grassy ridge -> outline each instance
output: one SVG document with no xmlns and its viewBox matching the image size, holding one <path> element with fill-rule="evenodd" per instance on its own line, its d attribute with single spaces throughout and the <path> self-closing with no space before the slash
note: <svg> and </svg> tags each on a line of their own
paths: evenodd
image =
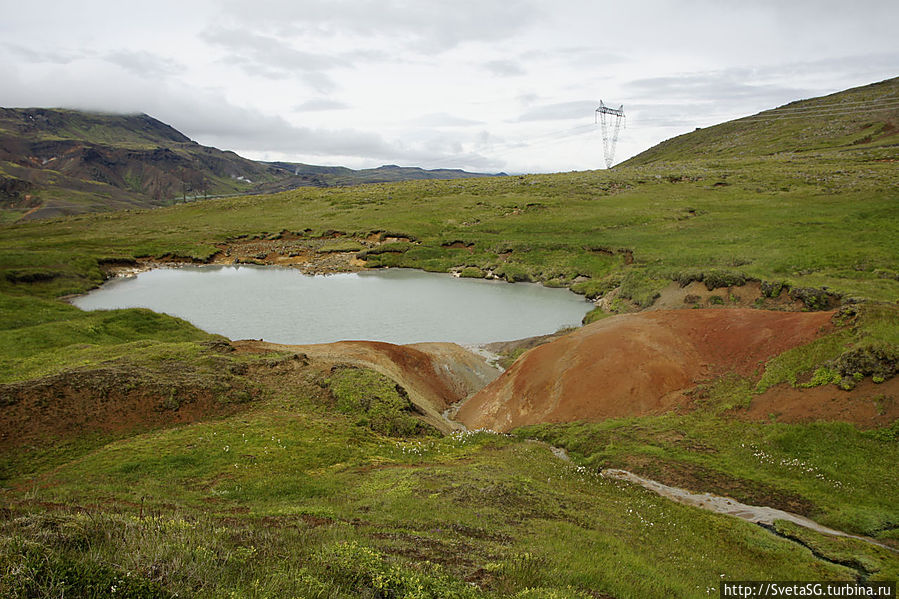
<svg viewBox="0 0 899 599">
<path fill-rule="evenodd" d="M 146 212 L 105 214 L 0 229 L 0 291 L 15 292 L 19 278 L 48 277 L 33 289 L 45 288 L 48 295 L 91 287 L 99 281 L 96 258 L 173 255 L 202 261 L 216 251 L 213 244 L 237 235 L 312 230 L 311 235 L 334 229 L 354 235 L 381 229 L 413 236 L 421 243 L 400 251 L 366 256 L 372 265 L 406 266 L 439 271 L 468 266 L 492 271 L 511 280 L 539 280 L 567 286 L 579 276 L 598 281 L 611 274 L 637 271 L 655 287 L 663 286 L 685 269 L 708 268 L 730 269 L 765 280 L 786 281 L 797 286 L 826 286 L 849 295 L 889 301 L 899 295 L 899 258 L 893 249 L 899 241 L 897 206 L 888 190 L 894 186 L 894 165 L 870 158 L 835 177 L 836 164 L 772 159 L 729 166 L 684 167 L 663 173 L 645 167 L 598 172 L 457 181 L 417 182 L 328 190 L 297 190 L 272 196 L 220 200 Z M 456 240 L 471 246 L 466 249 L 445 247 Z M 68 256 L 72 264 L 60 265 L 57 256 Z"/>
</svg>

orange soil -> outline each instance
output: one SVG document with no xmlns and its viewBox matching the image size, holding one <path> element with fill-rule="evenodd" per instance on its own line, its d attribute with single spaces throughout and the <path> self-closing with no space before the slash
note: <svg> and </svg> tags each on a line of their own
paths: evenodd
<svg viewBox="0 0 899 599">
<path fill-rule="evenodd" d="M 887 426 L 899 417 L 899 377 L 894 377 L 880 384 L 875 384 L 869 379 L 862 382 L 851 392 L 842 391 L 833 384 L 808 388 L 795 388 L 785 384 L 777 386 L 754 398 L 746 414 L 750 420 L 767 420 L 772 417 L 785 422 L 809 422 L 819 420 L 831 420 L 851 422 L 865 428 Z"/>
<path fill-rule="evenodd" d="M 33 381 L 3 385 L 0 390 L 4 406 L 0 414 L 0 451 L 15 447 L 39 445 L 49 438 L 73 438 L 89 433 L 113 435 L 189 423 L 227 416 L 247 409 L 250 403 L 222 401 L 228 392 L 216 391 L 200 385 L 172 383 L 165 385 L 146 381 L 137 376 L 129 377 L 115 371 L 99 369 L 91 371 L 75 371 Z M 177 403 L 171 403 L 170 398 L 178 398 Z"/>
<path fill-rule="evenodd" d="M 282 345 L 258 341 L 237 341 L 232 344 L 239 351 L 255 352 L 266 351 L 289 351 L 304 353 L 315 367 L 322 368 L 343 364 L 370 368 L 392 379 L 406 390 L 410 399 L 424 414 L 424 419 L 440 430 L 447 432 L 459 427 L 442 417 L 442 412 L 454 403 L 464 399 L 497 377 L 499 372 L 486 364 L 482 358 L 454 343 L 428 343 L 401 345 L 371 341 L 344 341 L 326 344 L 302 345 Z"/>
<path fill-rule="evenodd" d="M 690 403 L 685 392 L 702 380 L 728 371 L 751 376 L 768 359 L 791 348 L 811 341 L 829 326 L 833 312 L 796 313 L 740 309 L 701 309 L 646 312 L 615 317 L 594 323 L 526 353 L 503 375 L 468 400 L 458 412 L 457 418 L 470 428 L 488 428 L 504 432 L 526 424 L 591 420 L 659 413 Z"/>
</svg>

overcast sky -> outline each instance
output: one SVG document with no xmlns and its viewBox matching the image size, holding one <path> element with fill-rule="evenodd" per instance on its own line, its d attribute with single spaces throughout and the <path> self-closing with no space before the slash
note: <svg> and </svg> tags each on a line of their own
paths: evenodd
<svg viewBox="0 0 899 599">
<path fill-rule="evenodd" d="M 235 151 L 249 158 L 366 167 L 390 164 L 483 171 L 547 172 L 603 168 L 602 140 L 593 115 L 599 101 L 624 108 L 628 120 L 617 145 L 616 163 L 672 136 L 796 100 L 899 76 L 899 0 L 633 0 L 617 3 L 588 0 L 157 0 L 150 2 L 93 0 L 32 2 L 0 0 L 0 107 L 58 106 L 121 112 L 143 112 L 164 121 L 201 143 Z"/>
</svg>

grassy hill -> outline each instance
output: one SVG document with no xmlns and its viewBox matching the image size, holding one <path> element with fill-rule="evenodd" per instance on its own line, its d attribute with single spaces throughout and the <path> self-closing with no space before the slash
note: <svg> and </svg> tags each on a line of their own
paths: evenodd
<svg viewBox="0 0 899 599">
<path fill-rule="evenodd" d="M 215 195 L 269 192 L 305 186 L 326 186 L 430 178 L 451 178 L 483 176 L 462 171 L 391 167 L 357 171 L 341 167 L 323 167 L 286 163 L 262 163 L 243 158 L 234 153 L 200 145 L 171 127 L 147 115 L 103 114 L 61 109 L 0 109 L 0 222 L 38 219 L 69 214 L 111 210 L 155 207 Z"/>
<path fill-rule="evenodd" d="M 276 194 L 226 198 L 149 210 L 80 215 L 0 227 L 0 416 L 19 428 L 0 431 L 0 596 L 184 597 L 716 597 L 721 580 L 895 580 L 899 574 L 897 553 L 862 541 L 821 535 L 779 521 L 769 529 L 670 502 L 632 485 L 598 476 L 599 467 L 624 467 L 683 486 L 797 511 L 828 525 L 899 547 L 895 466 L 899 453 L 897 425 L 868 429 L 843 421 L 793 422 L 745 417 L 759 394 L 809 385 L 834 386 L 834 370 L 851 363 L 866 394 L 848 396 L 888 407 L 899 401 L 882 383 L 899 361 L 899 212 L 892 113 L 850 114 L 837 125 L 828 113 L 781 113 L 785 122 L 743 119 L 670 140 L 610 171 L 296 189 Z M 109 265 L 171 260 L 203 262 L 241 242 L 266 248 L 270 255 L 337 244 L 370 267 L 401 266 L 562 286 L 609 300 L 602 316 L 647 308 L 665 289 L 702 281 L 725 304 L 749 280 L 764 284 L 758 307 L 781 307 L 775 296 L 787 293 L 806 309 L 845 305 L 826 336 L 760 364 L 754 374 L 700 381 L 692 410 L 602 422 L 536 425 L 504 435 L 476 432 L 444 436 L 424 427 L 405 437 L 378 427 L 366 407 L 377 398 L 381 417 L 404 419 L 413 414 L 394 383 L 371 371 L 348 376 L 290 352 L 244 352 L 177 319 L 143 310 L 85 313 L 57 299 L 99 285 Z M 896 92 L 897 79 L 797 105 L 803 109 Z M 573 464 L 558 459 L 546 443 L 569 449 Z M 876 376 L 860 360 L 879 359 Z"/>
<path fill-rule="evenodd" d="M 876 149 L 895 147 L 899 142 L 899 77 L 822 97 L 792 102 L 783 106 L 672 138 L 624 162 L 623 166 L 644 165 L 667 161 L 698 160 L 791 154 L 841 155 L 848 161 L 855 154 L 863 154 Z"/>
</svg>

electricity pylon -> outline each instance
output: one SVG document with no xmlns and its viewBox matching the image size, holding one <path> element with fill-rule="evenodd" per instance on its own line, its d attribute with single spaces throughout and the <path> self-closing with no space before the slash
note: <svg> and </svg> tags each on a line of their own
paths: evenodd
<svg viewBox="0 0 899 599">
<path fill-rule="evenodd" d="M 603 141 L 604 157 L 607 168 L 611 168 L 614 158 L 615 147 L 617 142 L 620 126 L 625 117 L 622 104 L 617 109 L 606 106 L 601 100 L 600 105 L 595 112 L 595 122 L 598 121 L 601 126 Z M 610 140 L 609 130 L 612 125 L 610 121 L 614 119 L 614 127 Z"/>
</svg>

